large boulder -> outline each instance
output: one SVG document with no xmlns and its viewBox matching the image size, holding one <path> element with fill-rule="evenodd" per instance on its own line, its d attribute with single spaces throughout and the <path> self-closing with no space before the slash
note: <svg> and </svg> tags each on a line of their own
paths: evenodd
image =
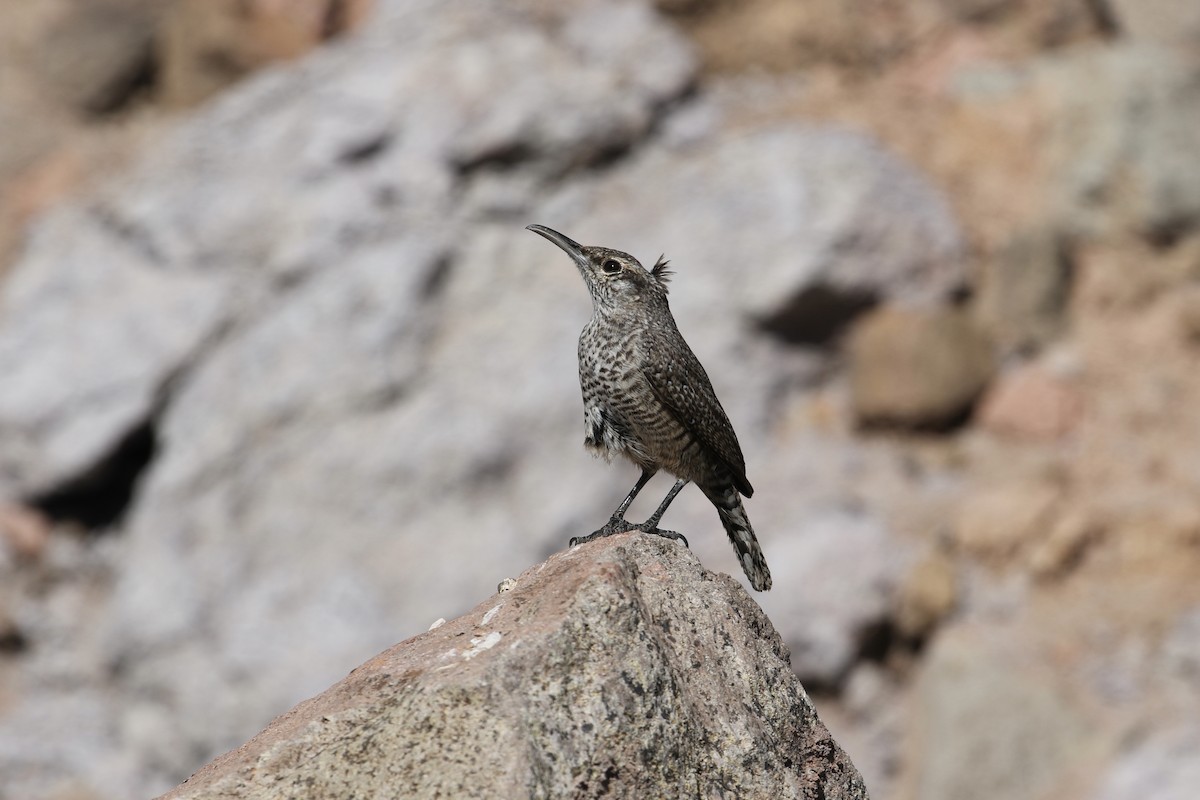
<svg viewBox="0 0 1200 800">
<path fill-rule="evenodd" d="M 824 727 L 789 664 L 787 650 L 763 613 L 736 581 L 705 570 L 685 548 L 666 540 L 631 532 L 556 555 L 523 573 L 509 591 L 491 598 L 463 616 L 399 644 L 360 666 L 333 688 L 287 712 L 241 748 L 215 760 L 166 797 L 253 800 L 300 794 L 312 799 L 392 797 L 696 797 L 867 799 L 861 777 Z"/>
<path fill-rule="evenodd" d="M 334 271 L 348 252 L 367 251 L 413 237 L 445 254 L 461 234 L 452 217 L 460 170 L 515 149 L 557 164 L 585 163 L 644 134 L 657 108 L 688 88 L 694 68 L 683 42 L 641 7 L 625 4 L 567 16 L 554 28 L 531 28 L 521 13 L 462 3 L 395 3 L 383 7 L 371 27 L 353 45 L 326 51 L 290 71 L 268 74 L 188 124 L 101 195 L 64 209 L 36 228 L 8 283 L 0 308 L 0 369 L 7 387 L 0 399 L 0 494 L 30 496 L 76 477 L 112 449 L 154 410 L 155 399 L 196 358 L 199 344 L 214 351 L 231 332 L 270 313 L 267 308 L 315 271 Z M 580 48 L 588 29 L 613 16 L 624 31 L 620 47 Z M 398 260 L 395 270 L 421 272 L 422 267 Z M 485 30 L 491 38 L 484 49 L 473 38 Z"/>
</svg>

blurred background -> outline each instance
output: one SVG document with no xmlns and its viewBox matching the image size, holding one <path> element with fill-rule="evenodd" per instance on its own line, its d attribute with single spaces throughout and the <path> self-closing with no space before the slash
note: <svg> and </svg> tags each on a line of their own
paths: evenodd
<svg viewBox="0 0 1200 800">
<path fill-rule="evenodd" d="M 877 799 L 1195 798 L 1200 781 L 1200 10 L 1195 0 L 289 0 L 2 0 L 0 57 L 0 799 L 117 799 L 160 793 L 380 650 L 477 605 L 509 578 L 601 524 L 637 476 L 633 466 L 597 463 L 584 452 L 574 342 L 591 309 L 582 281 L 562 254 L 522 228 L 537 221 L 581 241 L 673 260 L 672 309 L 738 429 L 756 495 L 748 503 L 777 587 L 756 597 L 790 645 L 795 668 Z M 742 577 L 711 505 L 689 488 L 667 516 L 708 567 Z M 671 483 L 661 475 L 630 515 L 647 516 Z"/>
</svg>

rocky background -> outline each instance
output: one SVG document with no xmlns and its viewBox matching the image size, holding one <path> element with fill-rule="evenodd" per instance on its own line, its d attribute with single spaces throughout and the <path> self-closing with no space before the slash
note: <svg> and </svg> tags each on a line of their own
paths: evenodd
<svg viewBox="0 0 1200 800">
<path fill-rule="evenodd" d="M 558 2 L 539 0 L 51 0 L 8 3 L 0 37 L 0 798 L 118 798 L 159 793 L 382 649 L 479 603 L 496 585 L 600 524 L 636 476 L 632 468 L 595 463 L 583 452 L 573 347 L 590 305 L 571 264 L 523 227 L 530 222 L 674 264 L 673 311 L 737 426 L 757 495 L 748 505 L 776 580 L 762 602 L 824 719 L 879 798 L 1191 798 L 1200 779 L 1200 6 L 1185 0 L 814 0 Z M 712 509 L 698 492 L 684 491 L 668 517 L 708 568 L 739 574 Z M 670 483 L 660 476 L 630 515 L 646 515 Z"/>
</svg>

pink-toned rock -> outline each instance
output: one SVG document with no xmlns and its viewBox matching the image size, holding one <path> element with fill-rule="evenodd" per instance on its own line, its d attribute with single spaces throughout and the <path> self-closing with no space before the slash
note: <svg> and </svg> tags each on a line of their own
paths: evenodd
<svg viewBox="0 0 1200 800">
<path fill-rule="evenodd" d="M 866 799 L 861 777 L 822 724 L 790 665 L 786 648 L 760 608 L 732 578 L 706 571 L 689 550 L 666 540 L 634 533 L 616 536 L 558 554 L 523 573 L 509 590 L 486 600 L 469 613 L 401 643 L 365 663 L 331 689 L 284 714 L 248 743 L 210 763 L 165 797 L 182 798 L 573 797 L 697 797 Z"/>
<path fill-rule="evenodd" d="M 1045 539 L 1059 512 L 1061 493 L 1058 488 L 1044 483 L 1015 482 L 1010 484 L 983 486 L 967 494 L 960 500 L 953 524 L 954 540 L 962 550 L 978 558 L 1001 565 L 1017 552 L 1033 543 Z"/>
<path fill-rule="evenodd" d="M 1069 433 L 1077 426 L 1082 416 L 1084 407 L 1082 393 L 1068 380 L 1056 377 L 1037 364 L 1016 369 L 1002 376 L 985 396 L 979 411 L 979 421 L 982 426 L 997 434 L 1032 440 L 1052 440 L 1060 438 Z"/>
<path fill-rule="evenodd" d="M 331 37 L 358 26 L 367 17 L 374 0 L 180 0 L 172 5 L 161 35 L 162 98 L 168 105 L 183 106 L 198 103 L 255 69 L 272 62 L 294 58 L 307 52 Z"/>
<path fill-rule="evenodd" d="M 50 523 L 42 514 L 30 508 L 21 505 L 0 503 L 0 546 L 5 547 L 21 558 L 30 559 L 37 559 L 44 552 L 50 533 Z"/>
</svg>

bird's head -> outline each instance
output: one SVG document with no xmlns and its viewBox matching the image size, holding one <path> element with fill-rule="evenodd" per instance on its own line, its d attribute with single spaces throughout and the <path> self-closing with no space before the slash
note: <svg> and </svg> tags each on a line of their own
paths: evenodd
<svg viewBox="0 0 1200 800">
<path fill-rule="evenodd" d="M 568 254 L 582 274 L 596 309 L 603 312 L 631 307 L 638 304 L 665 300 L 670 272 L 667 268 L 667 262 L 661 258 L 649 271 L 635 258 L 627 253 L 605 247 L 581 245 L 563 234 L 544 226 L 534 224 L 526 227 L 552 242 Z"/>
</svg>

